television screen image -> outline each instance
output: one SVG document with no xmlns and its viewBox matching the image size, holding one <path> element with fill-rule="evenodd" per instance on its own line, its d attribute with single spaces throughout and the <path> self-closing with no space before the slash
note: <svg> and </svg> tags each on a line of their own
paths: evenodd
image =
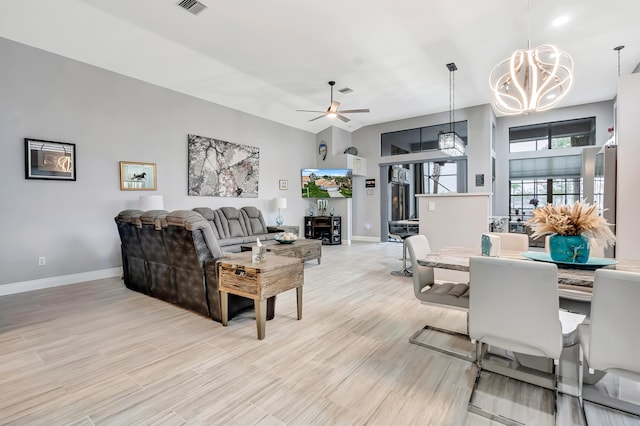
<svg viewBox="0 0 640 426">
<path fill-rule="evenodd" d="M 302 198 L 352 198 L 352 169 L 315 169 L 309 168 L 301 170 L 301 176 Z"/>
</svg>

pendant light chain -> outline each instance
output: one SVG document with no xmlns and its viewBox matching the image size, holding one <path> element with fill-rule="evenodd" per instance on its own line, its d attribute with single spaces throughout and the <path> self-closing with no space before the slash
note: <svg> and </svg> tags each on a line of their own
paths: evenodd
<svg viewBox="0 0 640 426">
<path fill-rule="evenodd" d="M 449 122 L 450 120 L 450 132 L 453 132 L 453 126 L 455 114 L 454 113 L 454 99 L 453 92 L 454 94 L 453 86 L 454 82 L 453 81 L 453 71 L 450 71 L 449 81 L 449 85 L 450 107 Z"/>
<path fill-rule="evenodd" d="M 527 50 L 531 50 L 531 25 L 530 4 L 530 0 L 528 0 L 527 5 Z"/>
<path fill-rule="evenodd" d="M 450 103 L 449 118 L 450 127 L 449 129 L 450 133 L 455 131 L 455 77 L 454 73 L 457 69 L 456 63 L 452 62 L 452 63 L 445 64 L 450 72 L 449 79 L 449 99 Z"/>
<path fill-rule="evenodd" d="M 621 45 L 616 47 L 612 50 L 617 51 L 617 66 L 618 77 L 620 77 L 621 73 L 621 51 L 625 46 L 623 45 Z"/>
<path fill-rule="evenodd" d="M 451 88 L 451 109 L 452 113 L 451 114 L 452 130 L 455 134 L 455 69 L 450 72 Z"/>
</svg>

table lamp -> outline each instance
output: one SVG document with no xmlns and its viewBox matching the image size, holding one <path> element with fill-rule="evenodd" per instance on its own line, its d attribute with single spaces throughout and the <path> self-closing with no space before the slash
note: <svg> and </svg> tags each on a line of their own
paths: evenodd
<svg viewBox="0 0 640 426">
<path fill-rule="evenodd" d="M 141 195 L 139 199 L 140 209 L 144 211 L 155 210 L 164 210 L 163 197 L 162 195 Z"/>
<path fill-rule="evenodd" d="M 281 215 L 281 209 L 286 209 L 287 207 L 287 199 L 283 197 L 280 197 L 275 199 L 276 203 L 276 207 L 278 208 L 278 214 L 276 217 L 276 224 L 279 226 L 283 224 L 283 219 Z"/>
</svg>

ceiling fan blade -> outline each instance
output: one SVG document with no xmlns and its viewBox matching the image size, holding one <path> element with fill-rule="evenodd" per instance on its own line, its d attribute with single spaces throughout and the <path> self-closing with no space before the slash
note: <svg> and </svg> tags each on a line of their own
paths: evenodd
<svg viewBox="0 0 640 426">
<path fill-rule="evenodd" d="M 325 111 L 311 110 L 295 110 L 298 112 L 308 112 L 321 113 L 325 113 Z"/>
<path fill-rule="evenodd" d="M 339 112 L 341 113 L 368 113 L 371 111 L 367 108 L 365 109 L 361 109 L 343 110 Z"/>
<path fill-rule="evenodd" d="M 327 112 L 333 112 L 333 113 L 337 112 L 337 111 L 339 107 L 340 103 L 336 101 L 332 101 L 330 106 Z"/>
<path fill-rule="evenodd" d="M 326 116 L 326 114 L 323 114 L 319 116 L 312 119 L 308 120 L 309 122 L 317 120 Z"/>
<path fill-rule="evenodd" d="M 342 113 L 336 113 L 336 117 L 343 121 L 344 123 L 345 121 L 345 123 L 350 121 L 350 119 L 349 119 L 341 114 Z"/>
</svg>

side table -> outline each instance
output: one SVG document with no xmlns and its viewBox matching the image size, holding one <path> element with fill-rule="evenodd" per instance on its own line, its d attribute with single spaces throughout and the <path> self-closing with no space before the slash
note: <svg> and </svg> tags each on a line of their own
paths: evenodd
<svg viewBox="0 0 640 426">
<path fill-rule="evenodd" d="M 278 294 L 291 289 L 296 289 L 297 303 L 297 320 L 302 319 L 302 288 L 304 281 L 303 263 L 300 259 L 269 254 L 259 263 L 252 263 L 250 252 L 230 256 L 219 261 L 219 286 L 222 315 L 222 325 L 226 327 L 228 320 L 228 297 L 229 293 L 253 299 L 254 301 L 258 339 L 264 339 L 266 318 L 266 303 L 267 299 Z"/>
</svg>

